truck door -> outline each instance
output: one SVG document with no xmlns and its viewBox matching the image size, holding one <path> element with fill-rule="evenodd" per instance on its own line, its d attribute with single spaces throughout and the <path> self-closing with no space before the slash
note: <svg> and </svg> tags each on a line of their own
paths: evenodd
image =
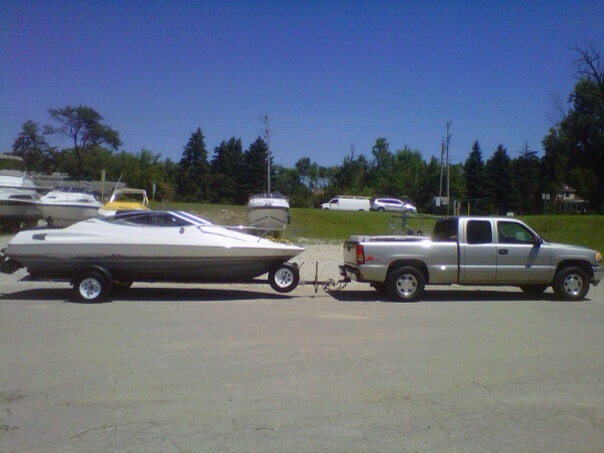
<svg viewBox="0 0 604 453">
<path fill-rule="evenodd" d="M 493 241 L 492 221 L 488 220 L 468 220 L 466 223 L 465 236 L 465 240 L 460 241 L 460 283 L 468 284 L 481 283 L 488 283 L 492 284 L 495 281 L 497 268 L 497 255 L 496 246 Z"/>
<path fill-rule="evenodd" d="M 524 225 L 518 222 L 506 220 L 497 220 L 497 283 L 543 283 L 547 281 L 550 270 L 550 249 L 542 246 L 540 238 Z"/>
</svg>

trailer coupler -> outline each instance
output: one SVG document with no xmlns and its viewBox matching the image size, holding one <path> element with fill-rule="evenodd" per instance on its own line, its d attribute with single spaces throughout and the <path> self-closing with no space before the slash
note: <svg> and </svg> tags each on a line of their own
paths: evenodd
<svg viewBox="0 0 604 453">
<path fill-rule="evenodd" d="M 349 277 L 342 278 L 336 282 L 332 279 L 326 280 L 319 280 L 318 273 L 319 265 L 316 261 L 315 270 L 315 276 L 314 280 L 300 282 L 300 284 L 309 285 L 313 285 L 316 294 L 321 286 L 324 292 L 341 290 L 351 281 Z"/>
</svg>

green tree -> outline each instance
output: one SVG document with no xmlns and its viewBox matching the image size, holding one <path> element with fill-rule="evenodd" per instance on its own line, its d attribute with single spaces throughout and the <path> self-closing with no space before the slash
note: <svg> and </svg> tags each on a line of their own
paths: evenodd
<svg viewBox="0 0 604 453">
<path fill-rule="evenodd" d="M 176 187 L 176 193 L 179 200 L 187 202 L 198 202 L 207 200 L 209 177 L 209 167 L 207 151 L 205 146 L 204 137 L 199 127 L 191 136 L 187 144 L 184 148 L 182 157 L 178 164 Z"/>
<path fill-rule="evenodd" d="M 28 170 L 42 173 L 51 172 L 53 169 L 52 161 L 54 149 L 50 147 L 43 134 L 38 123 L 29 120 L 22 124 L 22 129 L 12 146 L 12 154 L 19 156 L 22 158 Z"/>
<path fill-rule="evenodd" d="M 419 212 L 433 212 L 434 206 L 434 198 L 439 194 L 440 174 L 440 162 L 436 157 L 432 156 L 429 162 L 425 165 L 423 170 L 420 174 L 418 183 L 419 185 L 419 192 L 415 199 L 416 205 Z"/>
<path fill-rule="evenodd" d="M 246 195 L 250 195 L 256 193 L 265 193 L 268 189 L 268 170 L 267 166 L 268 154 L 268 147 L 265 141 L 259 136 L 244 153 L 242 171 L 243 183 L 242 185 Z M 274 174 L 274 165 L 272 155 L 271 158 L 271 179 Z"/>
<path fill-rule="evenodd" d="M 513 187 L 512 179 L 511 162 L 506 149 L 500 143 L 492 156 L 486 163 L 485 170 L 488 183 L 488 192 L 492 200 L 494 211 L 499 214 L 507 212 L 511 209 L 514 204 Z"/>
<path fill-rule="evenodd" d="M 325 195 L 329 197 L 340 194 L 345 195 L 370 195 L 370 190 L 367 183 L 370 165 L 364 155 L 362 154 L 355 158 L 354 153 L 354 149 L 352 146 L 350 155 L 344 158 L 342 165 L 335 168 L 331 179 L 331 183 Z"/>
<path fill-rule="evenodd" d="M 543 142 L 545 152 L 544 165 L 549 174 L 549 180 L 554 182 L 555 186 L 549 189 L 553 193 L 557 193 L 562 183 L 566 183 L 576 188 L 579 194 L 589 200 L 591 208 L 604 213 L 604 70 L 601 65 L 600 51 L 593 47 L 585 49 L 575 49 L 580 57 L 576 61 L 578 81 L 568 99 L 571 106 L 559 122 L 552 127 Z"/>
<path fill-rule="evenodd" d="M 397 192 L 397 179 L 396 170 L 394 167 L 394 158 L 389 149 L 389 144 L 386 138 L 378 137 L 372 149 L 373 160 L 370 164 L 368 174 L 368 178 L 371 183 L 375 195 L 386 195 L 395 196 Z"/>
<path fill-rule="evenodd" d="M 120 174 L 116 176 L 129 185 L 131 187 L 145 189 L 148 193 L 150 199 L 153 195 L 153 185 L 155 182 L 156 188 L 165 189 L 166 176 L 164 167 L 160 160 L 160 155 L 152 152 L 143 148 L 140 152 L 132 154 L 133 153 L 122 152 L 114 156 L 114 160 L 118 167 Z M 167 194 L 162 192 L 156 192 L 156 198 L 165 198 Z"/>
<path fill-rule="evenodd" d="M 526 143 L 521 155 L 511 161 L 512 176 L 516 203 L 514 210 L 522 214 L 535 214 L 539 212 L 540 208 L 542 187 L 541 176 L 542 168 L 541 161 L 537 156 L 537 152 L 529 149 L 528 143 Z"/>
<path fill-rule="evenodd" d="M 421 181 L 421 176 L 427 166 L 420 152 L 416 150 L 414 151 L 406 146 L 402 149 L 397 151 L 393 156 L 392 169 L 392 182 L 391 195 L 397 197 L 409 197 L 415 204 L 421 197 L 422 192 Z"/>
<path fill-rule="evenodd" d="M 479 199 L 484 197 L 487 191 L 486 188 L 486 184 L 485 165 L 482 156 L 482 152 L 478 141 L 475 141 L 471 151 L 463 166 L 465 182 L 466 192 L 465 194 L 468 199 Z"/>
<path fill-rule="evenodd" d="M 119 133 L 108 126 L 102 123 L 103 117 L 93 109 L 89 107 L 81 105 L 77 107 L 68 106 L 58 109 L 50 109 L 49 113 L 51 117 L 59 126 L 47 125 L 45 128 L 45 134 L 52 134 L 58 133 L 69 137 L 72 141 L 79 174 L 83 175 L 87 173 L 84 162 L 87 154 L 104 145 L 109 145 L 111 149 L 116 150 L 121 144 Z"/>
<path fill-rule="evenodd" d="M 241 173 L 243 162 L 243 153 L 241 139 L 232 138 L 227 141 L 223 140 L 219 146 L 215 148 L 213 157 L 210 164 L 210 169 L 212 177 L 212 181 L 210 193 L 210 198 L 213 202 L 228 203 L 235 203 L 243 201 L 248 194 L 242 194 L 242 185 L 243 179 Z"/>
</svg>

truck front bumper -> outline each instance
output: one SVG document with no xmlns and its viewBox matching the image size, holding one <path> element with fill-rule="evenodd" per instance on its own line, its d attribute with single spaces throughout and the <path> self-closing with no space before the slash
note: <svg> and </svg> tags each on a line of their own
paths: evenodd
<svg viewBox="0 0 604 453">
<path fill-rule="evenodd" d="M 593 266 L 593 286 L 597 286 L 600 281 L 604 278 L 604 267 L 602 266 Z"/>
</svg>

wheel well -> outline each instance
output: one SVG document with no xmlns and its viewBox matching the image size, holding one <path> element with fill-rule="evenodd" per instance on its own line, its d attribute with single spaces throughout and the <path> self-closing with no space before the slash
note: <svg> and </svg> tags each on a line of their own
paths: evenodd
<svg viewBox="0 0 604 453">
<path fill-rule="evenodd" d="M 593 279 L 594 275 L 592 266 L 588 262 L 579 260 L 568 260 L 558 263 L 556 270 L 556 274 L 561 270 L 570 267 L 579 267 L 583 269 L 587 274 L 590 279 Z"/>
<path fill-rule="evenodd" d="M 386 279 L 387 280 L 393 270 L 403 267 L 408 266 L 414 267 L 420 271 L 421 271 L 427 283 L 429 283 L 429 276 L 428 269 L 425 263 L 421 261 L 417 260 L 398 260 L 391 263 L 388 269 Z"/>
<path fill-rule="evenodd" d="M 71 280 L 71 284 L 74 284 L 75 282 L 83 273 L 88 272 L 97 272 L 104 276 L 107 280 L 108 282 L 112 282 L 112 278 L 110 273 L 108 270 L 101 266 L 89 266 L 79 270 L 72 278 Z"/>
</svg>

